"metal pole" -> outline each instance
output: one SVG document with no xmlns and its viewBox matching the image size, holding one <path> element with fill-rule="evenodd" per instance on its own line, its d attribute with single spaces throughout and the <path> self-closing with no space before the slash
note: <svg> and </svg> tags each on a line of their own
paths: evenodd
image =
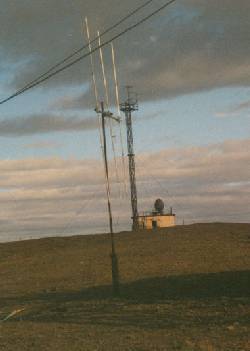
<svg viewBox="0 0 250 351">
<path fill-rule="evenodd" d="M 109 218 L 110 233 L 111 243 L 111 254 L 112 276 L 112 282 L 113 292 L 114 296 L 119 296 L 120 292 L 119 276 L 118 261 L 117 256 L 115 250 L 115 245 L 113 227 L 112 212 L 111 207 L 110 196 L 109 175 L 108 167 L 107 150 L 106 138 L 105 123 L 105 117 L 108 117 L 108 114 L 105 113 L 104 108 L 104 104 L 105 103 L 101 102 L 102 127 L 103 141 L 103 151 L 104 155 L 105 171 L 106 183 L 107 199 Z"/>
</svg>

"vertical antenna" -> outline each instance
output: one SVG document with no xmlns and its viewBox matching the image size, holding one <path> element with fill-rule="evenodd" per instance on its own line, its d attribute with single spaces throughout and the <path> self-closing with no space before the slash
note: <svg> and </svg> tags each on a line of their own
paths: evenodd
<svg viewBox="0 0 250 351">
<path fill-rule="evenodd" d="M 115 53 L 113 44 L 111 41 L 111 49 L 112 57 L 113 69 L 113 73 L 115 85 L 115 92 L 117 108 L 117 113 L 119 117 L 121 115 L 120 110 L 120 103 L 118 85 L 117 74 L 115 58 Z"/>
<path fill-rule="evenodd" d="M 131 87 L 127 85 L 127 100 L 120 105 L 120 109 L 125 113 L 127 132 L 127 146 L 128 150 L 129 168 L 130 185 L 131 195 L 132 218 L 133 222 L 132 229 L 136 231 L 139 229 L 138 217 L 137 200 L 136 175 L 135 177 L 135 158 L 133 144 L 133 140 L 132 117 L 132 112 L 138 110 L 138 104 L 137 99 L 131 98 Z"/>
<path fill-rule="evenodd" d="M 105 69 L 104 65 L 103 54 L 101 44 L 101 40 L 99 31 L 97 31 L 100 58 L 102 70 L 103 82 L 105 91 L 106 101 L 106 105 L 108 110 L 109 108 L 109 100 L 108 87 L 107 82 Z M 109 126 L 111 138 L 112 149 L 114 157 L 115 168 L 116 180 L 119 186 L 119 183 L 120 185 L 118 170 L 116 153 L 114 141 L 115 137 L 115 136 L 113 133 L 112 122 L 109 118 Z M 120 193 L 120 189 L 119 187 L 119 191 Z"/>
<path fill-rule="evenodd" d="M 91 71 L 92 80 L 94 92 L 96 103 L 96 109 L 99 109 L 98 92 L 97 88 L 95 75 L 94 70 L 94 65 L 92 52 L 92 48 L 90 38 L 90 34 L 89 30 L 88 21 L 87 17 L 85 17 L 85 23 L 87 38 L 88 42 L 88 46 L 90 55 Z"/>
<path fill-rule="evenodd" d="M 111 43 L 112 62 L 113 64 L 113 74 L 115 86 L 115 93 L 117 108 L 117 113 L 119 117 L 121 117 L 120 108 L 120 102 L 118 84 L 117 73 L 115 56 L 115 52 L 114 47 L 112 41 Z M 120 134 L 120 138 L 122 155 L 122 164 L 123 176 L 125 195 L 127 192 L 126 179 L 125 164 L 125 160 L 124 147 L 122 133 L 122 119 L 120 119 L 119 130 Z"/>
<path fill-rule="evenodd" d="M 106 103 L 106 107 L 109 108 L 109 97 L 107 83 L 105 68 L 104 66 L 103 53 L 101 45 L 101 40 L 99 31 L 97 31 L 98 40 L 99 50 L 101 64 L 103 80 L 105 92 Z"/>
<path fill-rule="evenodd" d="M 90 38 L 90 33 L 89 29 L 88 20 L 86 16 L 85 19 L 85 23 L 86 33 L 90 55 L 91 71 L 92 82 L 94 93 L 96 106 L 95 109 L 97 113 L 98 123 L 99 134 L 99 138 L 102 156 L 104 162 L 104 153 L 103 144 L 102 129 L 102 125 L 100 113 L 98 113 L 99 109 L 98 91 L 97 87 L 95 74 L 94 63 L 92 52 L 92 48 Z"/>
</svg>

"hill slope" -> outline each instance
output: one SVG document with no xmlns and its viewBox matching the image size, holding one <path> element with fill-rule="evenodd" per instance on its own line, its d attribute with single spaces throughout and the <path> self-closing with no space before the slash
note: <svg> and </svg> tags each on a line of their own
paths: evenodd
<svg viewBox="0 0 250 351">
<path fill-rule="evenodd" d="M 83 236 L 66 238 L 52 238 L 0 244 L 0 277 L 1 281 L 0 308 L 1 320 L 16 309 L 25 308 L 22 312 L 1 324 L 0 350 L 18 350 L 21 344 L 23 350 L 184 350 L 249 350 L 248 336 L 250 331 L 249 319 L 250 267 L 250 224 L 216 224 L 182 226 L 156 231 L 148 231 L 136 233 L 121 233 L 116 235 L 116 244 L 119 261 L 122 297 L 116 300 L 111 297 L 110 235 Z"/>
</svg>

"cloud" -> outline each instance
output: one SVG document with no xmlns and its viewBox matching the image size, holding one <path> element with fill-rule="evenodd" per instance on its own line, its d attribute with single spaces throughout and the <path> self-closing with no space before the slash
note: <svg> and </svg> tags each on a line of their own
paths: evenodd
<svg viewBox="0 0 250 351">
<path fill-rule="evenodd" d="M 211 145 L 202 147 L 192 147 L 184 149 L 174 149 L 164 150 L 156 154 L 150 155 L 144 155 L 143 160 L 144 163 L 150 165 L 152 174 L 160 180 L 163 179 L 171 184 L 175 184 L 178 186 L 182 183 L 187 185 L 188 187 L 206 183 L 207 185 L 222 184 L 241 181 L 244 182 L 249 181 L 250 171 L 244 166 L 249 163 L 250 139 L 239 141 L 225 141 L 224 143 Z M 144 177 L 148 177 L 146 171 Z M 238 167 L 234 167 L 235 163 Z"/>
<path fill-rule="evenodd" d="M 248 44 L 248 40 L 250 29 L 250 4 L 248 0 L 224 0 L 217 3 L 213 1 L 199 0 L 180 0 L 145 24 L 115 42 L 120 83 L 124 85 L 129 83 L 135 85 L 144 100 L 163 98 L 226 86 L 249 85 L 250 81 L 249 71 L 250 67 L 249 60 L 250 48 Z M 87 15 L 90 21 L 92 35 L 95 35 L 97 29 L 102 29 L 107 27 L 124 14 L 141 3 L 140 1 L 128 1 L 117 4 L 114 0 L 102 2 L 95 0 L 82 2 L 81 0 L 67 1 L 52 0 L 38 3 L 30 0 L 24 3 L 17 0 L 10 1 L 0 0 L 1 8 L 5 9 L 1 14 L 1 48 L 4 56 L 10 65 L 20 61 L 29 60 L 25 68 L 18 70 L 12 83 L 13 87 L 20 87 L 38 74 L 42 72 L 76 48 L 80 47 L 83 42 L 82 29 L 82 19 Z M 48 85 L 58 85 L 86 83 L 90 80 L 89 60 L 87 59 L 52 80 Z M 108 77 L 112 78 L 110 51 L 107 47 L 104 52 Z M 95 63 L 98 81 L 101 82 L 99 58 L 95 55 Z M 142 15 L 156 7 L 154 3 Z M 137 15 L 129 24 L 141 17 Z"/>
<path fill-rule="evenodd" d="M 76 93 L 72 95 L 67 94 L 62 96 L 54 101 L 50 106 L 51 109 L 55 111 L 73 111 L 86 110 L 88 106 L 89 107 L 91 108 L 93 115 L 94 108 L 96 103 L 93 95 L 92 90 L 87 90 L 84 94 L 80 93 Z M 100 100 L 105 100 L 100 98 Z"/>
<path fill-rule="evenodd" d="M 63 144 L 63 143 L 53 141 L 49 140 L 45 141 L 35 142 L 34 143 L 26 144 L 23 146 L 25 149 L 52 149 L 59 148 L 64 145 Z"/>
<path fill-rule="evenodd" d="M 250 109 L 250 100 L 246 101 L 245 101 L 239 104 L 234 108 L 234 112 L 239 112 L 246 109 Z"/>
<path fill-rule="evenodd" d="M 0 238 L 6 241 L 6 236 L 9 232 L 8 239 L 21 237 L 87 233 L 108 230 L 107 212 L 103 170 L 102 162 L 95 160 L 83 160 L 54 158 L 50 159 L 0 160 L 0 201 L 1 211 L 0 215 L 1 229 Z M 155 199 L 159 197 L 163 198 L 167 207 L 172 206 L 180 223 L 184 217 L 186 223 L 205 221 L 230 221 L 245 222 L 249 221 L 250 195 L 249 186 L 250 170 L 247 166 L 250 162 L 250 139 L 243 140 L 228 140 L 219 144 L 213 144 L 201 147 L 177 148 L 163 150 L 152 154 L 136 154 L 136 171 L 139 211 L 146 211 L 151 210 Z M 130 205 L 129 192 L 125 195 L 122 186 L 115 182 L 113 161 L 111 159 L 110 166 L 112 197 L 112 206 L 116 231 L 130 227 Z"/>
<path fill-rule="evenodd" d="M 247 100 L 235 106 L 231 107 L 225 111 L 224 112 L 220 112 L 216 113 L 216 116 L 219 117 L 238 116 L 242 111 L 250 109 L 250 100 Z"/>
<path fill-rule="evenodd" d="M 222 118 L 230 117 L 235 116 L 239 115 L 238 114 L 234 112 L 230 111 L 220 111 L 222 112 L 217 112 L 215 113 L 215 117 Z"/>
<path fill-rule="evenodd" d="M 0 136 L 5 137 L 11 137 L 29 135 L 41 133 L 61 132 L 74 131 L 79 131 L 95 129 L 98 127 L 98 122 L 94 117 L 90 118 L 69 117 L 61 116 L 54 114 L 37 114 L 25 118 L 21 117 L 14 118 L 10 119 L 4 119 L 0 121 Z"/>
<path fill-rule="evenodd" d="M 94 185 L 95 183 L 100 184 L 103 179 L 102 173 L 103 169 L 98 161 L 90 160 L 86 161 L 70 160 L 65 161 L 58 158 L 53 158 L 49 159 L 37 159 L 15 160 L 16 161 L 8 160 L 4 160 L 0 161 L 0 169 L 1 173 L 0 180 L 0 188 L 22 188 L 35 189 L 59 187 L 73 187 L 77 184 L 81 184 L 84 175 L 84 182 L 86 186 Z M 93 178 L 93 171 L 95 175 Z"/>
<path fill-rule="evenodd" d="M 62 97 L 58 99 L 54 102 L 53 103 L 51 107 L 56 109 L 69 110 L 75 110 L 82 109 L 86 107 L 86 97 L 81 94 L 74 96 L 69 96 L 67 95 Z"/>
</svg>

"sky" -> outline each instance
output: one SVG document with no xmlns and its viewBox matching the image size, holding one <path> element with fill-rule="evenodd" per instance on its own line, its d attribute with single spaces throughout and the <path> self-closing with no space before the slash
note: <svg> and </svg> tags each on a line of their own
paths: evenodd
<svg viewBox="0 0 250 351">
<path fill-rule="evenodd" d="M 246 0 L 223 0 L 219 1 L 193 0 L 178 0 L 140 26 L 114 41 L 120 99 L 124 101 L 126 94 L 125 85 L 131 85 L 138 96 L 139 108 L 133 115 L 134 141 L 139 212 L 152 210 L 155 198 L 161 197 L 164 201 L 166 209 L 172 206 L 177 217 L 177 223 L 212 222 L 249 222 L 250 202 L 249 190 L 250 180 L 250 65 L 249 61 L 250 3 Z M 103 168 L 99 138 L 98 119 L 94 110 L 95 102 L 91 78 L 90 59 L 86 58 L 53 78 L 0 106 L 0 242 L 50 236 L 108 232 L 108 223 Z M 103 31 L 138 6 L 144 4 L 143 0 L 120 2 L 113 0 L 100 1 L 94 0 L 0 0 L 0 100 L 4 99 L 18 90 L 66 56 L 86 43 L 84 18 L 88 16 L 91 38 L 96 37 L 97 30 Z M 108 134 L 108 150 L 111 181 L 112 206 L 116 231 L 131 228 L 131 217 L 127 163 L 122 157 L 122 150 L 126 153 L 126 132 L 123 115 L 120 126 L 112 124 L 116 158 L 112 151 L 110 134 Z M 115 93 L 110 46 L 106 46 L 103 51 L 110 103 L 109 109 L 116 115 Z M 164 0 L 153 0 L 150 4 L 102 39 L 108 39 L 162 5 Z M 93 55 L 99 100 L 105 100 L 99 53 Z"/>
</svg>

